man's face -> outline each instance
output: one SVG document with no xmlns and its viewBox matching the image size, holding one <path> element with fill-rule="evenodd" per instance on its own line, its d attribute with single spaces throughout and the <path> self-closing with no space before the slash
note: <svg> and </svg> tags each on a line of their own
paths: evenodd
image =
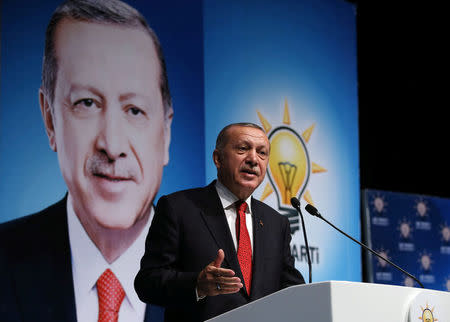
<svg viewBox="0 0 450 322">
<path fill-rule="evenodd" d="M 160 68 L 155 49 L 150 37 L 145 31 L 121 26 L 81 22 L 66 19 L 61 22 L 56 31 L 55 43 L 58 68 L 52 116 L 48 99 L 41 90 L 40 101 L 51 147 L 57 151 L 60 167 L 71 196 L 76 214 L 84 225 L 115 229 L 126 229 L 148 214 L 153 199 L 159 188 L 163 166 L 167 164 L 172 111 L 165 120 L 159 80 Z"/>
<path fill-rule="evenodd" d="M 264 132 L 256 128 L 240 126 L 233 126 L 227 130 L 226 139 L 226 144 L 222 151 L 215 150 L 213 156 L 214 161 L 218 171 L 218 178 L 224 185 L 240 199 L 244 200 L 249 197 L 264 179 L 269 158 L 269 152 L 270 148 L 268 139 Z"/>
</svg>

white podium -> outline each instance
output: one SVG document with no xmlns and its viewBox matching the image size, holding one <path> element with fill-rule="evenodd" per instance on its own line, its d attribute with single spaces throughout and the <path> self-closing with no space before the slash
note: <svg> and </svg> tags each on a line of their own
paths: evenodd
<svg viewBox="0 0 450 322">
<path fill-rule="evenodd" d="M 426 289 L 367 283 L 336 281 L 329 281 L 291 287 L 287 288 L 211 319 L 207 322 L 244 321 L 249 322 L 253 321 L 262 322 L 308 321 L 321 322 L 390 322 L 419 322 L 450 321 L 450 292 L 438 291 Z"/>
</svg>

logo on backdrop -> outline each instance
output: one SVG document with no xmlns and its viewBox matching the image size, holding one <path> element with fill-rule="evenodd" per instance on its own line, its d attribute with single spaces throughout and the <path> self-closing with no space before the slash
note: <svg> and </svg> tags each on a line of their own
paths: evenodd
<svg viewBox="0 0 450 322">
<path fill-rule="evenodd" d="M 406 276 L 403 281 L 403 285 L 409 287 L 414 287 L 415 282 L 411 277 L 407 276 Z"/>
<path fill-rule="evenodd" d="M 446 224 L 448 223 L 445 223 L 441 225 L 441 237 L 442 235 L 441 242 L 442 240 L 441 249 L 441 254 L 446 255 L 450 255 L 450 227 Z"/>
<path fill-rule="evenodd" d="M 446 224 L 448 223 L 445 223 L 440 226 L 441 241 L 442 243 L 440 247 L 441 254 L 450 255 L 450 227 Z"/>
<path fill-rule="evenodd" d="M 405 252 L 411 252 L 415 251 L 415 246 L 413 242 L 412 241 L 412 232 L 413 230 L 411 222 L 405 218 L 403 218 L 399 223 L 398 228 L 400 235 L 398 246 L 398 250 Z"/>
<path fill-rule="evenodd" d="M 289 125 L 291 124 L 288 102 L 285 98 L 284 106 L 283 125 L 273 128 L 266 118 L 257 110 L 258 116 L 263 127 L 268 136 L 271 147 L 271 151 L 269 160 L 268 177 L 270 182 L 265 186 L 261 200 L 262 201 L 275 191 L 278 203 L 278 209 L 280 213 L 288 217 L 290 224 L 292 234 L 299 229 L 299 218 L 296 210 L 292 208 L 290 201 L 292 197 L 303 198 L 308 204 L 313 204 L 313 202 L 310 191 L 307 189 L 311 174 L 325 172 L 328 170 L 311 160 L 307 146 L 314 129 L 315 123 L 308 127 L 301 135 Z"/>
<path fill-rule="evenodd" d="M 374 196 L 373 196 L 371 201 L 370 202 L 372 206 L 372 211 L 374 215 L 372 218 L 372 224 L 376 225 L 377 226 L 389 226 L 389 219 L 386 215 L 387 208 L 388 204 L 385 199 L 385 198 L 382 194 L 378 193 Z"/>
<path fill-rule="evenodd" d="M 390 272 L 390 265 L 384 260 L 378 257 L 376 258 L 377 264 L 377 270 L 375 275 L 377 280 L 380 281 L 392 281 L 393 277 L 392 272 Z M 384 250 L 386 249 L 382 248 L 376 251 L 383 257 L 387 259 L 391 259 L 389 255 L 389 250 Z"/>
<path fill-rule="evenodd" d="M 307 262 L 307 254 L 305 245 L 301 244 L 301 239 L 299 233 L 299 216 L 296 210 L 292 208 L 290 201 L 292 197 L 303 198 L 308 204 L 314 204 L 311 193 L 308 188 L 308 185 L 312 174 L 327 172 L 327 169 L 312 161 L 307 146 L 315 127 L 315 123 L 311 125 L 305 130 L 301 134 L 291 127 L 291 121 L 287 99 L 285 99 L 284 106 L 283 125 L 273 128 L 267 119 L 257 110 L 257 113 L 263 128 L 268 136 L 271 147 L 268 170 L 267 174 L 269 181 L 264 188 L 262 195 L 260 199 L 262 201 L 275 192 L 277 200 L 277 205 L 272 205 L 283 215 L 289 219 L 292 237 L 291 246 L 292 254 L 297 262 Z M 312 264 L 319 264 L 319 247 L 310 244 L 310 256 Z"/>
<path fill-rule="evenodd" d="M 410 240 L 412 236 L 412 230 L 410 221 L 409 221 L 404 218 L 403 219 L 399 225 L 400 236 L 403 241 L 410 241 Z"/>
<path fill-rule="evenodd" d="M 443 224 L 445 225 L 442 225 L 441 230 L 442 240 L 443 244 L 448 245 L 450 245 L 450 228 L 447 224 Z"/>
<path fill-rule="evenodd" d="M 417 212 L 417 216 L 423 221 L 424 221 L 427 219 L 428 215 L 428 208 L 427 203 L 425 200 L 421 199 L 422 200 L 418 200 L 415 207 Z"/>
<path fill-rule="evenodd" d="M 428 231 L 431 230 L 431 223 L 429 220 L 429 208 L 426 201 L 422 199 L 421 199 L 417 201 L 415 206 L 417 219 L 416 224 L 416 229 L 420 230 L 424 230 Z"/>
<path fill-rule="evenodd" d="M 421 274 L 419 275 L 419 279 L 424 283 L 435 283 L 436 280 L 434 275 L 432 273 L 432 266 L 433 262 L 431 253 L 429 253 L 425 251 L 424 251 L 419 254 L 419 260 L 418 260 L 420 264 Z"/>
<path fill-rule="evenodd" d="M 420 259 L 421 269 L 425 272 L 429 273 L 431 270 L 431 266 L 432 262 L 431 258 L 431 254 L 429 254 L 425 252 L 426 253 L 421 254 Z"/>
<path fill-rule="evenodd" d="M 430 309 L 427 302 L 425 309 L 421 306 L 420 306 L 422 313 L 420 317 L 417 318 L 421 320 L 424 322 L 431 322 L 438 321 L 437 316 L 436 318 L 433 314 L 435 307 L 431 308 Z"/>
</svg>

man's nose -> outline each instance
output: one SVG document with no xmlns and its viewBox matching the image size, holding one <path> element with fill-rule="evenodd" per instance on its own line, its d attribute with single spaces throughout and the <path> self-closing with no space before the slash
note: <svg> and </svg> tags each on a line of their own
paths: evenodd
<svg viewBox="0 0 450 322">
<path fill-rule="evenodd" d="M 247 163 L 252 165 L 253 166 L 257 165 L 257 153 L 255 149 L 249 149 L 247 153 L 246 161 Z"/>
<path fill-rule="evenodd" d="M 125 121 L 121 116 L 121 111 L 120 107 L 113 108 L 112 106 L 104 110 L 99 123 L 99 130 L 96 145 L 97 150 L 106 154 L 109 160 L 113 161 L 121 157 L 126 157 L 128 152 L 127 135 L 123 131 L 123 122 Z"/>
</svg>

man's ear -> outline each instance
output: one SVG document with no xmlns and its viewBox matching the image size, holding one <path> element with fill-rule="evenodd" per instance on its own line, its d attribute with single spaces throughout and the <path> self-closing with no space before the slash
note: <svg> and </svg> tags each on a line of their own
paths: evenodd
<svg viewBox="0 0 450 322">
<path fill-rule="evenodd" d="M 215 165 L 217 169 L 219 169 L 221 165 L 221 154 L 216 148 L 213 152 L 213 160 Z"/>
<path fill-rule="evenodd" d="M 165 113 L 167 114 L 164 121 L 165 122 L 164 127 L 164 160 L 163 165 L 167 165 L 169 161 L 169 150 L 171 138 L 171 126 L 173 118 L 173 110 L 171 106 L 169 110 Z"/>
<path fill-rule="evenodd" d="M 57 150 L 56 144 L 55 133 L 53 114 L 51 110 L 51 108 L 48 97 L 43 92 L 42 88 L 40 88 L 39 91 L 39 101 L 41 112 L 46 130 L 47 135 L 49 140 L 49 144 L 52 150 L 56 152 Z"/>
</svg>

